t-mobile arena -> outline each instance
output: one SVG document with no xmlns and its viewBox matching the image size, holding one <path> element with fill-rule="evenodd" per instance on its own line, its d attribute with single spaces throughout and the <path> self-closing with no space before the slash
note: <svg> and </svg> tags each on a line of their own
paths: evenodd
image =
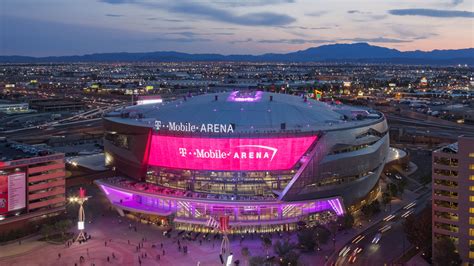
<svg viewBox="0 0 474 266">
<path fill-rule="evenodd" d="M 104 117 L 106 164 L 116 171 L 116 177 L 95 181 L 120 214 L 130 213 L 163 223 L 172 223 L 174 227 L 183 230 L 206 231 L 209 217 L 229 216 L 231 233 L 259 232 L 294 229 L 300 224 L 324 223 L 336 217 L 377 191 L 379 177 L 387 157 L 388 147 L 388 127 L 384 116 L 379 112 L 317 101 L 303 97 L 257 91 L 251 92 L 235 92 L 186 97 L 175 101 L 132 106 L 109 113 Z"/>
</svg>

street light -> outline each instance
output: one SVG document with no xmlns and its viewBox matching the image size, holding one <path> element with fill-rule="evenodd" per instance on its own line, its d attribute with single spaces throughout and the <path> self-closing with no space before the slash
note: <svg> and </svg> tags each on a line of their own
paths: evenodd
<svg viewBox="0 0 474 266">
<path fill-rule="evenodd" d="M 79 233 L 77 238 L 76 241 L 85 241 L 86 239 L 84 232 L 85 227 L 84 223 L 85 219 L 85 212 L 83 206 L 84 202 L 88 200 L 89 197 L 86 196 L 86 190 L 81 187 L 79 190 L 79 197 L 76 196 L 68 198 L 69 202 L 72 203 L 78 203 L 80 207 L 79 206 L 78 219 L 78 227 Z"/>
</svg>

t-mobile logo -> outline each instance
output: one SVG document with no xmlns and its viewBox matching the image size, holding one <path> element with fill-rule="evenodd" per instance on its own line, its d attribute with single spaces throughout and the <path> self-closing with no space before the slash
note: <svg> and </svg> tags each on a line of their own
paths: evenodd
<svg viewBox="0 0 474 266">
<path fill-rule="evenodd" d="M 186 148 L 179 148 L 179 152 L 182 157 L 186 157 L 187 152 Z"/>
</svg>

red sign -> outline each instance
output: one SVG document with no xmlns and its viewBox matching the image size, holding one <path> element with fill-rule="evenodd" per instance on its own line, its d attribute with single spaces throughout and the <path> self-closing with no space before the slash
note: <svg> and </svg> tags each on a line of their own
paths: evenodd
<svg viewBox="0 0 474 266">
<path fill-rule="evenodd" d="M 223 232 L 225 232 L 229 230 L 229 216 L 221 216 L 223 217 L 219 217 L 220 225 L 220 230 Z"/>
<path fill-rule="evenodd" d="M 166 136 L 154 135 L 151 140 L 149 160 L 149 165 L 171 168 L 201 170 L 232 171 L 255 171 L 278 170 L 287 170 L 292 168 L 304 154 L 317 138 L 316 136 L 281 138 L 202 138 Z"/>
<path fill-rule="evenodd" d="M 8 212 L 8 176 L 6 175 L 0 175 L 0 214 L 2 214 Z"/>
</svg>

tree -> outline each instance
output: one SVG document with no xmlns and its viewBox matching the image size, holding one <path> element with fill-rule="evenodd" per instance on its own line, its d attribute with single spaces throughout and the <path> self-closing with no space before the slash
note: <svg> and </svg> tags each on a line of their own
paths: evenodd
<svg viewBox="0 0 474 266">
<path fill-rule="evenodd" d="M 382 195 L 382 202 L 385 206 L 386 205 L 390 203 L 392 199 L 389 193 L 385 192 L 383 192 Z"/>
<path fill-rule="evenodd" d="M 431 254 L 432 231 L 432 227 L 431 206 L 427 206 L 422 212 L 419 217 L 412 215 L 408 216 L 403 224 L 404 230 L 405 233 L 409 242 L 419 248 L 426 253 Z"/>
<path fill-rule="evenodd" d="M 339 216 L 338 219 L 338 224 L 344 229 L 349 229 L 353 227 L 355 221 L 354 216 L 350 213 L 348 212 L 343 215 L 344 216 Z"/>
<path fill-rule="evenodd" d="M 330 237 L 330 231 L 326 228 L 322 226 L 318 226 L 314 228 L 314 234 L 316 241 L 316 243 L 318 248 L 322 245 L 326 244 L 328 241 Z"/>
<path fill-rule="evenodd" d="M 266 259 L 264 257 L 260 256 L 255 256 L 251 257 L 249 261 L 250 265 L 251 266 L 261 266 L 266 264 Z"/>
<path fill-rule="evenodd" d="M 61 233 L 62 240 L 63 239 L 65 239 L 65 235 L 71 227 L 72 226 L 72 222 L 69 220 L 62 220 L 60 221 L 59 221 L 54 225 L 55 229 Z"/>
<path fill-rule="evenodd" d="M 290 266 L 294 265 L 296 266 L 298 263 L 299 255 L 298 253 L 294 251 L 290 251 L 284 257 L 283 256 L 279 262 L 281 266 L 285 266 L 289 265 Z"/>
<path fill-rule="evenodd" d="M 398 194 L 398 189 L 397 185 L 393 183 L 389 183 L 388 185 L 387 183 L 387 190 L 389 194 L 393 197 L 396 197 Z"/>
<path fill-rule="evenodd" d="M 442 237 L 435 242 L 434 247 L 433 261 L 434 265 L 438 266 L 454 266 L 461 265 L 462 261 L 459 255 L 456 251 L 455 245 L 450 238 L 446 237 Z"/>
<path fill-rule="evenodd" d="M 263 237 L 262 240 L 262 245 L 265 250 L 266 250 L 267 255 L 268 257 L 269 250 L 272 245 L 272 242 L 270 238 L 268 237 Z"/>
<path fill-rule="evenodd" d="M 292 243 L 287 240 L 283 241 L 279 241 L 279 239 L 274 245 L 273 247 L 275 252 L 279 257 L 283 257 L 295 248 L 295 244 Z"/>
<path fill-rule="evenodd" d="M 43 224 L 41 227 L 40 231 L 43 236 L 47 241 L 51 235 L 52 234 L 54 230 L 53 226 L 52 226 L 49 224 Z"/>
<path fill-rule="evenodd" d="M 249 247 L 242 247 L 241 252 L 241 254 L 245 260 L 247 265 L 249 265 L 249 260 L 250 252 L 248 248 Z"/>
<path fill-rule="evenodd" d="M 316 245 L 316 240 L 311 229 L 307 228 L 302 230 L 297 233 L 298 243 L 300 247 L 301 248 L 306 251 L 313 251 Z"/>
<path fill-rule="evenodd" d="M 364 215 L 365 217 L 369 219 L 375 214 L 380 212 L 380 203 L 377 199 L 369 204 L 362 206 L 361 211 Z"/>
</svg>

